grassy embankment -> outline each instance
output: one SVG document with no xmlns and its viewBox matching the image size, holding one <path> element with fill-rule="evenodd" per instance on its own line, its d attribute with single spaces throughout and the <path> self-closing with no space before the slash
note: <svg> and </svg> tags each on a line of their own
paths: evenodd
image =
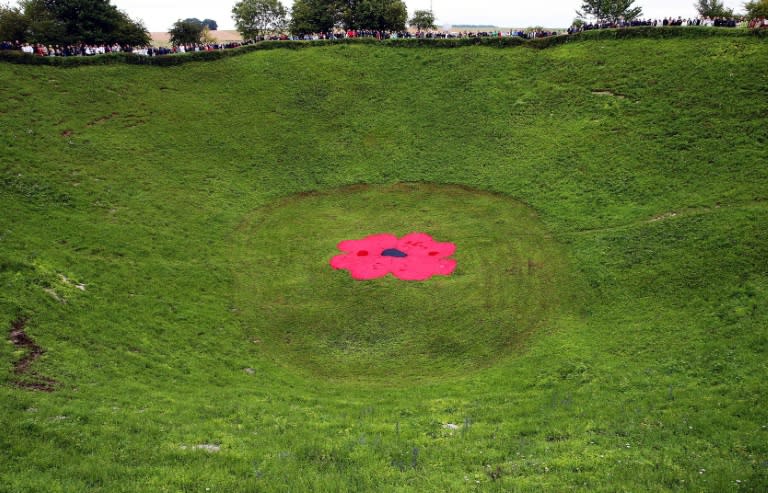
<svg viewBox="0 0 768 493">
<path fill-rule="evenodd" d="M 13 368 L 31 349 L 1 344 L 0 491 L 661 491 L 760 491 L 768 488 L 768 342 L 767 141 L 768 84 L 766 40 L 728 35 L 694 39 L 580 42 L 541 51 L 471 47 L 448 50 L 346 45 L 312 49 L 263 51 L 214 62 L 168 68 L 119 65 L 73 68 L 0 65 L 0 317 L 7 333 L 20 326 L 45 352 L 20 375 Z M 457 244 L 455 275 L 418 284 L 386 279 L 361 283 L 326 265 L 339 240 L 385 231 L 401 235 L 420 229 Z M 30 391 L 24 384 L 56 387 L 54 392 Z"/>
</svg>

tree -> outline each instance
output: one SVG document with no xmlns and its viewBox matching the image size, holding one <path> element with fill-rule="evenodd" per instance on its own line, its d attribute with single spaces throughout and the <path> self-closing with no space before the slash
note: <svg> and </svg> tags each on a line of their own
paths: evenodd
<svg viewBox="0 0 768 493">
<path fill-rule="evenodd" d="M 404 30 L 407 19 L 407 9 L 405 3 L 400 0 L 336 0 L 338 17 L 336 22 L 346 29 L 392 31 L 399 31 Z"/>
<path fill-rule="evenodd" d="M 281 32 L 287 27 L 287 10 L 279 0 L 242 0 L 235 4 L 232 10 L 232 17 L 235 22 L 238 31 L 244 39 L 254 39 L 272 32 Z"/>
<path fill-rule="evenodd" d="M 727 18 L 732 18 L 734 13 L 732 8 L 725 8 L 725 7 L 722 1 L 716 0 L 698 0 L 694 6 L 701 17 L 718 18 L 716 17 Z"/>
<path fill-rule="evenodd" d="M 200 39 L 201 43 L 206 44 L 212 44 L 217 42 L 217 38 L 215 37 L 211 34 L 211 30 L 205 25 L 203 25 L 203 29 L 202 30 Z"/>
<path fill-rule="evenodd" d="M 23 11 L 17 7 L 11 7 L 7 5 L 0 5 L 0 40 L 5 41 L 20 41 L 25 40 L 26 35 L 29 25 L 28 19 L 24 15 Z"/>
<path fill-rule="evenodd" d="M 607 22 L 612 24 L 623 20 L 630 21 L 639 17 L 642 13 L 642 7 L 631 7 L 635 0 L 583 0 L 581 11 L 576 11 L 581 18 L 592 17 L 599 22 Z"/>
<path fill-rule="evenodd" d="M 571 26 L 576 29 L 579 30 L 583 28 L 585 24 L 583 18 L 578 18 L 577 16 L 572 22 Z"/>
<path fill-rule="evenodd" d="M 183 22 L 192 24 L 196 24 L 202 26 L 203 24 L 201 20 L 197 18 L 187 18 L 182 21 Z"/>
<path fill-rule="evenodd" d="M 290 28 L 291 32 L 298 34 L 329 31 L 336 27 L 359 30 L 398 31 L 404 30 L 407 19 L 407 9 L 405 3 L 401 0 L 295 0 L 293 7 Z"/>
<path fill-rule="evenodd" d="M 748 19 L 757 19 L 764 18 L 768 19 L 768 0 L 752 0 L 754 1 L 747 2 L 744 6 L 746 10 L 746 15 Z"/>
<path fill-rule="evenodd" d="M 63 31 L 62 43 L 73 44 L 80 42 L 96 44 L 107 44 L 119 41 L 125 44 L 146 44 L 149 40 L 144 27 L 141 23 L 131 21 L 127 15 L 120 11 L 107 0 L 43 0 L 43 4 L 61 26 Z"/>
<path fill-rule="evenodd" d="M 0 10 L 0 26 L 12 22 L 16 26 L 15 31 L 4 35 L 15 34 L 19 41 L 48 44 L 73 45 L 81 43 L 92 44 L 106 44 L 141 45 L 148 44 L 150 39 L 147 30 L 141 22 L 131 20 L 126 14 L 110 4 L 108 0 L 21 0 L 17 9 L 5 8 Z"/>
<path fill-rule="evenodd" d="M 190 44 L 195 44 L 200 43 L 204 27 L 197 19 L 188 19 L 186 20 L 177 20 L 169 30 L 170 38 L 171 43 L 175 46 Z"/>
<path fill-rule="evenodd" d="M 202 26 L 203 29 L 207 28 L 211 31 L 214 31 L 218 29 L 218 25 L 216 21 L 211 19 L 207 19 L 201 20 L 198 18 L 186 18 L 181 22 L 186 22 L 194 24 L 198 24 Z"/>
<path fill-rule="evenodd" d="M 289 28 L 292 33 L 299 35 L 320 32 L 329 32 L 337 25 L 340 14 L 338 10 L 338 5 L 336 2 L 327 0 L 294 0 Z"/>
<path fill-rule="evenodd" d="M 420 31 L 436 28 L 435 22 L 435 18 L 433 12 L 429 10 L 416 10 L 413 15 L 413 17 L 407 22 L 410 26 L 415 28 Z"/>
<path fill-rule="evenodd" d="M 405 31 L 408 16 L 406 4 L 400 0 L 397 0 L 389 2 L 383 2 L 382 22 L 378 28 L 379 30 L 386 31 Z"/>
<path fill-rule="evenodd" d="M 72 44 L 64 39 L 66 34 L 63 25 L 54 15 L 43 0 L 22 0 L 20 3 L 22 17 L 19 24 L 24 26 L 24 32 L 20 34 L 20 41 L 32 43 L 53 44 Z"/>
<path fill-rule="evenodd" d="M 111 43 L 117 42 L 119 44 L 133 46 L 142 46 L 149 45 L 151 41 L 148 31 L 142 21 L 131 21 L 127 14 L 124 14 L 127 21 L 120 24 L 120 26 L 114 31 L 113 36 L 114 41 L 111 41 Z"/>
</svg>

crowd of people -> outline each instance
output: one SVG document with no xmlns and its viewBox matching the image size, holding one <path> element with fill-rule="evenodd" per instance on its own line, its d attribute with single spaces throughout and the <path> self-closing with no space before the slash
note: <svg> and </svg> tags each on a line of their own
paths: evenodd
<svg viewBox="0 0 768 493">
<path fill-rule="evenodd" d="M 285 34 L 270 36 L 262 36 L 255 39 L 243 42 L 212 43 L 204 44 L 186 44 L 170 46 L 146 46 L 98 45 L 79 44 L 72 46 L 65 46 L 37 44 L 4 41 L 0 43 L 0 50 L 14 50 L 37 56 L 90 56 L 113 53 L 131 53 L 147 56 L 157 56 L 182 53 L 231 49 L 266 40 L 283 41 L 332 40 L 361 38 L 390 39 L 433 39 L 518 36 L 528 39 L 559 34 L 551 31 L 517 31 L 459 32 L 425 31 L 412 32 L 406 31 L 396 32 L 363 30 L 342 31 L 296 35 L 289 35 Z"/>
<path fill-rule="evenodd" d="M 638 19 L 630 21 L 624 21 L 613 23 L 590 23 L 579 25 L 575 25 L 568 29 L 569 34 L 588 30 L 635 27 L 656 27 L 677 26 L 681 27 L 698 26 L 702 27 L 747 28 L 753 29 L 757 28 L 768 27 L 768 21 L 763 18 L 748 21 L 745 19 L 712 17 L 694 18 L 685 19 L 681 17 L 676 18 L 652 19 Z"/>
<path fill-rule="evenodd" d="M 13 50 L 36 56 L 60 56 L 64 57 L 75 56 L 92 56 L 113 53 L 131 53 L 149 56 L 154 56 L 195 51 L 209 51 L 235 48 L 248 43 L 238 42 L 182 45 L 169 47 L 159 46 L 135 46 L 117 44 L 109 45 L 100 45 L 82 44 L 65 46 L 23 43 L 19 42 L 1 41 L 0 50 Z"/>
<path fill-rule="evenodd" d="M 117 52 L 130 52 L 134 49 L 129 46 L 123 46 L 118 44 L 108 45 L 99 45 L 83 44 L 62 46 L 58 45 L 33 44 L 27 43 L 4 41 L 0 43 L 0 50 L 18 50 L 27 54 L 41 56 L 91 56 Z"/>
<path fill-rule="evenodd" d="M 535 30 L 523 31 L 445 31 L 431 30 L 411 32 L 410 31 L 388 32 L 361 30 L 349 30 L 337 32 L 307 34 L 299 36 L 290 36 L 272 37 L 266 39 L 307 40 L 350 39 L 357 38 L 396 39 L 453 39 L 487 37 L 509 37 L 516 36 L 528 39 L 536 37 L 549 36 L 559 34 L 554 31 Z"/>
<path fill-rule="evenodd" d="M 145 56 L 157 56 L 178 53 L 232 49 L 256 42 L 268 40 L 331 40 L 360 38 L 391 39 L 439 39 L 493 37 L 516 37 L 531 39 L 559 35 L 558 31 L 548 31 L 540 29 L 505 31 L 498 30 L 488 31 L 443 31 L 433 30 L 412 32 L 408 31 L 395 32 L 368 30 L 353 30 L 297 35 L 289 35 L 285 34 L 261 37 L 245 42 L 235 42 L 181 45 L 168 47 L 160 46 L 151 46 L 97 45 L 81 44 L 70 46 L 54 46 L 6 41 L 0 42 L 0 50 L 16 50 L 27 54 L 39 56 L 92 56 L 111 53 L 132 53 Z M 732 28 L 741 27 L 754 29 L 761 28 L 768 28 L 768 20 L 762 18 L 749 21 L 732 18 L 706 18 L 684 19 L 680 17 L 651 20 L 644 19 L 614 23 L 588 23 L 572 26 L 561 34 L 569 34 L 598 29 L 637 27 L 686 26 L 699 26 Z"/>
<path fill-rule="evenodd" d="M 167 47 L 165 46 L 147 46 L 136 48 L 132 50 L 133 54 L 148 56 L 157 56 L 181 53 L 207 51 L 212 51 L 236 48 L 253 43 L 250 41 L 248 42 L 207 43 L 205 44 L 185 44 Z"/>
</svg>

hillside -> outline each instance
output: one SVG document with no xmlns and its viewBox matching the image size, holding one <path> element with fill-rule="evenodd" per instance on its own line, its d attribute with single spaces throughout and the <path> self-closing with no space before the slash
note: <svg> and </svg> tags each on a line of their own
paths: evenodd
<svg viewBox="0 0 768 493">
<path fill-rule="evenodd" d="M 73 68 L 0 64 L 0 211 L 0 318 L 8 336 L 0 347 L 1 492 L 162 491 L 765 491 L 768 487 L 768 240 L 766 143 L 768 139 L 768 52 L 765 38 L 730 34 L 726 36 L 583 41 L 545 49 L 470 47 L 448 49 L 355 45 L 266 50 L 210 62 L 169 67 L 112 65 Z M 328 265 L 340 242 L 378 233 L 400 235 L 426 231 L 439 241 L 455 243 L 456 271 L 420 282 L 387 277 L 361 282 Z"/>
</svg>

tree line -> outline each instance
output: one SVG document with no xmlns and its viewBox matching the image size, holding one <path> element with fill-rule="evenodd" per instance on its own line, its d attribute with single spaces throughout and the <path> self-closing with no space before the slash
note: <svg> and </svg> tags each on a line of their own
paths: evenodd
<svg viewBox="0 0 768 493">
<path fill-rule="evenodd" d="M 402 0 L 296 0 L 290 12 L 279 0 L 241 0 L 235 4 L 232 10 L 232 16 L 238 31 L 245 40 L 259 39 L 271 34 L 287 32 L 297 35 L 316 33 L 327 33 L 337 29 L 361 31 L 395 32 L 404 31 L 407 24 L 419 30 L 436 29 L 433 11 L 417 10 L 409 20 L 406 5 Z M 199 24 L 192 23 L 188 21 L 176 21 L 170 31 L 172 44 L 193 44 L 203 40 L 205 33 Z"/>
<path fill-rule="evenodd" d="M 406 30 L 406 24 L 421 31 L 435 28 L 435 16 L 431 10 L 417 10 L 409 20 L 404 0 L 295 0 L 290 11 L 278 0 L 239 0 L 232 9 L 232 17 L 240 34 L 247 40 L 259 39 L 271 34 L 290 32 L 296 35 L 330 32 L 337 29 L 376 32 L 399 32 Z M 20 0 L 18 6 L 0 5 L 0 40 L 49 45 L 75 45 L 80 44 L 138 46 L 148 45 L 150 41 L 149 33 L 141 21 L 134 20 L 107 0 Z M 576 11 L 580 19 L 591 18 L 600 23 L 615 23 L 637 19 L 642 15 L 642 8 L 633 4 L 636 0 L 582 0 L 581 10 Z M 188 18 L 177 22 L 168 30 L 175 45 L 209 42 L 210 32 L 219 28 L 215 20 Z M 733 10 L 726 8 L 721 0 L 698 0 L 694 5 L 701 17 L 727 18 L 735 16 Z M 768 0 L 751 0 L 744 4 L 747 19 L 768 18 Z"/>
<path fill-rule="evenodd" d="M 148 44 L 150 40 L 147 30 L 141 22 L 133 20 L 106 0 L 21 0 L 17 6 L 0 5 L 0 40 L 7 40 L 48 45 L 74 45 L 78 44 L 99 45 L 110 45 L 115 44 L 141 46 Z"/>
<path fill-rule="evenodd" d="M 599 24 L 616 24 L 622 22 L 629 22 L 638 19 L 642 16 L 642 8 L 634 5 L 635 0 L 583 0 L 581 9 L 577 11 L 577 19 L 575 23 L 581 22 L 588 18 L 594 19 Z M 721 0 L 698 0 L 693 5 L 701 18 L 723 18 L 730 19 L 736 16 L 732 8 L 726 8 Z M 751 0 L 744 4 L 745 11 L 744 18 L 751 19 L 768 18 L 768 0 Z"/>
</svg>

